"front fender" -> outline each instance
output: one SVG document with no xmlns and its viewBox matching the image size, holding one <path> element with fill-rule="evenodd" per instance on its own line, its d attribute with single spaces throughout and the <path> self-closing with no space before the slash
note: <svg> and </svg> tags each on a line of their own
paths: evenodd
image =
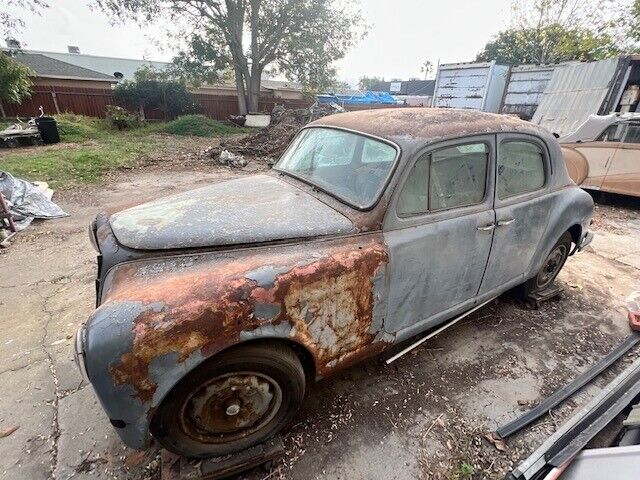
<svg viewBox="0 0 640 480">
<path fill-rule="evenodd" d="M 310 353 L 319 378 L 384 349 L 394 338 L 394 332 L 385 332 L 388 252 L 381 233 L 325 241 L 132 261 L 112 268 L 105 278 L 102 303 L 87 323 L 85 337 L 85 356 L 88 375 L 104 408 L 127 445 L 140 448 L 147 442 L 150 417 L 168 393 L 184 375 L 218 352 L 243 342 L 261 338 L 281 338 L 298 343 Z"/>
<path fill-rule="evenodd" d="M 554 193 L 555 199 L 552 203 L 553 207 L 550 209 L 547 227 L 530 265 L 529 271 L 525 278 L 531 278 L 536 275 L 542 266 L 546 258 L 556 243 L 565 232 L 577 225 L 580 229 L 578 241 L 586 234 L 593 214 L 594 203 L 592 197 L 585 191 L 575 186 L 568 186 Z"/>
</svg>

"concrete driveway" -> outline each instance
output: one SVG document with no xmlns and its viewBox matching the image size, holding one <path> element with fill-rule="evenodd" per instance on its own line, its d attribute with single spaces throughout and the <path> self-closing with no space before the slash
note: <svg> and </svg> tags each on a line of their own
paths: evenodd
<svg viewBox="0 0 640 480">
<path fill-rule="evenodd" d="M 270 472 L 252 471 L 250 478 L 412 479 L 417 478 L 501 478 L 511 465 L 529 453 L 579 405 L 585 402 L 624 365 L 617 365 L 559 409 L 508 440 L 503 452 L 485 438 L 485 434 L 540 400 L 603 356 L 628 332 L 622 301 L 632 290 L 640 290 L 640 206 L 598 206 L 593 247 L 570 259 L 559 280 L 566 287 L 564 296 L 533 311 L 509 296 L 498 300 L 387 368 L 375 359 L 314 386 L 295 422 L 284 436 L 288 454 Z M 37 223 L 20 235 L 9 249 L 0 251 L 0 387 L 0 434 L 19 427 L 0 440 L 0 479 L 159 478 L 157 449 L 139 453 L 123 447 L 98 404 L 90 386 L 83 383 L 72 359 L 73 333 L 92 311 L 94 299 L 95 254 L 87 238 L 87 223 L 104 207 L 130 202 L 132 198 L 149 199 L 245 173 L 216 167 L 185 170 L 177 168 L 124 172 L 108 185 L 63 192 L 53 197 L 72 217 Z"/>
</svg>

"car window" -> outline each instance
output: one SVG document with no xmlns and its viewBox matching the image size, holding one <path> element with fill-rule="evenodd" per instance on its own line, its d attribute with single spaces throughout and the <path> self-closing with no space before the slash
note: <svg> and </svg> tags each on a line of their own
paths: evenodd
<svg viewBox="0 0 640 480">
<path fill-rule="evenodd" d="M 640 124 L 629 124 L 624 138 L 624 143 L 640 143 Z"/>
<path fill-rule="evenodd" d="M 481 202 L 485 195 L 487 166 L 489 150 L 485 143 L 475 143 L 446 148 L 432 153 L 429 177 L 429 210 L 437 210 L 477 204 Z"/>
<path fill-rule="evenodd" d="M 498 197 L 502 199 L 519 194 L 534 191 L 543 187 L 545 180 L 544 153 L 538 145 L 527 141 L 508 141 L 501 144 L 498 160 L 497 179 L 497 187 Z"/>
<path fill-rule="evenodd" d="M 620 142 L 624 131 L 624 123 L 618 123 L 609 126 L 596 140 L 597 141 L 616 142 Z"/>
<path fill-rule="evenodd" d="M 413 215 L 428 212 L 428 186 L 429 154 L 425 154 L 417 160 L 412 168 L 399 197 L 398 202 L 397 211 L 400 216 Z"/>
<path fill-rule="evenodd" d="M 397 150 L 390 144 L 363 135 L 336 129 L 315 127 L 302 130 L 295 138 L 274 168 L 279 171 L 293 175 L 316 186 L 358 208 L 368 208 L 379 196 L 396 160 Z"/>
</svg>

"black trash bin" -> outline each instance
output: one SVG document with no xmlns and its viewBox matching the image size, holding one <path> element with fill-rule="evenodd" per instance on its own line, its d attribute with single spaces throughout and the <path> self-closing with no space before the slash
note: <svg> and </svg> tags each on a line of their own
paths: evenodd
<svg viewBox="0 0 640 480">
<path fill-rule="evenodd" d="M 39 117 L 35 119 L 35 121 L 37 126 L 41 137 L 44 144 L 52 144 L 60 142 L 60 138 L 57 123 L 54 118 L 50 117 Z"/>
</svg>

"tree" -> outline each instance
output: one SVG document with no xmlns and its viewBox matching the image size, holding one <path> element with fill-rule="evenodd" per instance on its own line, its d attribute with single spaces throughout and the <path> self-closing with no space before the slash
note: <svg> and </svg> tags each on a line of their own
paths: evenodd
<svg viewBox="0 0 640 480">
<path fill-rule="evenodd" d="M 590 61 L 603 59 L 617 55 L 622 52 L 609 35 L 605 34 L 597 34 L 585 28 L 577 28 L 569 30 L 556 24 L 537 29 L 529 29 L 523 30 L 511 29 L 501 32 L 489 42 L 477 56 L 476 61 L 489 61 L 494 60 L 498 63 L 508 64 L 543 63 L 552 63 L 568 61 Z"/>
<path fill-rule="evenodd" d="M 421 73 L 424 73 L 424 79 L 426 80 L 428 76 L 429 76 L 433 69 L 433 65 L 431 61 L 427 60 L 421 65 L 421 70 L 420 68 Z"/>
<path fill-rule="evenodd" d="M 0 116 L 7 117 L 3 106 L 3 102 L 21 103 L 23 99 L 30 97 L 32 83 L 30 76 L 32 73 L 30 69 L 14 60 L 7 54 L 0 52 Z"/>
<path fill-rule="evenodd" d="M 41 10 L 48 8 L 48 4 L 43 0 L 0 0 L 0 36 L 4 39 L 15 39 L 18 33 L 24 28 L 25 24 L 24 20 L 20 17 L 10 12 L 10 10 L 25 10 L 33 14 L 39 14 Z"/>
<path fill-rule="evenodd" d="M 371 77 L 366 76 L 362 76 L 359 80 L 358 86 L 361 91 L 374 90 L 379 89 L 379 84 L 385 81 L 383 77 L 379 77 L 375 76 Z"/>
<path fill-rule="evenodd" d="M 170 73 L 156 71 L 146 66 L 136 72 L 134 81 L 126 81 L 116 86 L 114 90 L 114 95 L 117 101 L 136 109 L 140 112 L 140 116 L 144 119 L 144 108 L 151 108 L 162 109 L 165 119 L 174 118 L 180 114 L 195 113 L 201 110 L 193 95 L 188 90 L 184 80 L 170 78 Z"/>
<path fill-rule="evenodd" d="M 490 40 L 476 58 L 480 61 L 494 60 L 498 62 L 511 64 L 526 63 L 544 63 L 574 60 L 597 60 L 617 55 L 626 49 L 625 35 L 616 19 L 620 11 L 619 1 L 613 0 L 513 0 L 512 26 Z"/>
<path fill-rule="evenodd" d="M 118 18 L 130 18 L 140 21 L 151 21 L 163 15 L 177 22 L 187 22 L 181 33 L 188 41 L 180 57 L 185 65 L 205 65 L 209 76 L 227 67 L 234 72 L 240 112 L 257 111 L 262 74 L 269 65 L 288 78 L 299 81 L 309 90 L 320 89 L 335 78 L 334 62 L 343 57 L 365 29 L 360 13 L 339 0 L 96 0 L 101 8 Z"/>
</svg>

